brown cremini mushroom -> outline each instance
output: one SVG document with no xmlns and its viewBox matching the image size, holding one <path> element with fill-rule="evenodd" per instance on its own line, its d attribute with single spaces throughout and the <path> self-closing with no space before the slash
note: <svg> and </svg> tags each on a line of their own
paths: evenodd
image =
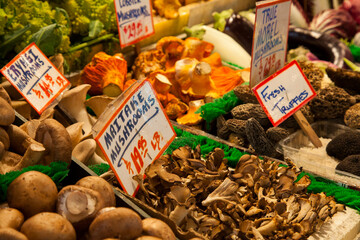
<svg viewBox="0 0 360 240">
<path fill-rule="evenodd" d="M 28 239 L 24 234 L 20 232 L 15 229 L 7 227 L 8 228 L 0 228 L 0 239 L 3 240 L 28 240 Z"/>
<path fill-rule="evenodd" d="M 31 240 L 76 240 L 76 233 L 74 228 L 69 221 L 60 215 L 56 213 L 50 212 L 42 212 L 35 215 L 25 221 L 21 228 L 21 232 L 27 236 Z"/>
<path fill-rule="evenodd" d="M 148 235 L 152 236 L 157 237 L 164 240 L 174 240 L 176 239 L 175 235 L 169 226 L 164 222 L 158 219 L 154 218 L 147 218 L 142 220 L 143 231 L 143 235 Z"/>
<path fill-rule="evenodd" d="M 151 236 L 142 236 L 137 238 L 135 239 L 137 240 L 160 240 L 162 239 L 157 237 Z"/>
<path fill-rule="evenodd" d="M 79 180 L 76 184 L 77 185 L 91 189 L 99 192 L 103 198 L 105 202 L 104 206 L 107 207 L 115 207 L 116 205 L 116 201 L 114 191 L 112 187 L 107 181 L 100 177 L 96 176 L 88 176 Z"/>
<path fill-rule="evenodd" d="M 38 213 L 47 211 L 50 212 L 55 210 L 55 206 L 58 192 L 55 184 L 52 179 L 48 176 L 40 172 L 36 171 L 28 171 L 18 176 L 9 186 L 7 190 L 7 200 L 9 204 L 9 207 L 15 208 L 19 210 L 23 213 L 26 218 L 30 217 Z"/>
<path fill-rule="evenodd" d="M 136 238 L 140 236 L 142 232 L 142 222 L 140 216 L 134 211 L 130 209 L 122 207 L 118 207 L 118 208 L 105 212 L 99 215 L 94 219 L 89 228 L 90 239 L 93 240 L 118 237 L 123 240 L 130 240 Z"/>
<path fill-rule="evenodd" d="M 0 220 L 1 218 L 0 225 L 0 229 L 3 228 L 12 228 L 18 230 L 19 230 L 24 221 L 24 215 L 18 210 L 14 208 L 4 208 L 0 209 Z"/>
<path fill-rule="evenodd" d="M 104 199 L 99 192 L 85 187 L 74 185 L 69 185 L 61 189 L 58 195 L 56 208 L 58 213 L 72 223 L 73 226 L 78 230 L 83 230 L 87 228 L 100 210 L 105 207 L 104 203 Z"/>
<path fill-rule="evenodd" d="M 47 153 L 44 158 L 44 164 L 48 165 L 52 162 L 56 161 L 60 161 L 70 163 L 71 161 L 71 157 L 72 145 L 70 137 L 66 129 L 62 124 L 57 121 L 53 119 L 44 119 L 37 128 L 35 140 L 43 144 L 46 149 Z"/>
</svg>

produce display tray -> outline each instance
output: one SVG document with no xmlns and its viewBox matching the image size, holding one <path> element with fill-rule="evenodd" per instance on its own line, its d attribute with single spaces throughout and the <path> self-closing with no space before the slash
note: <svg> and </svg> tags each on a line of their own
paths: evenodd
<svg viewBox="0 0 360 240">
<path fill-rule="evenodd" d="M 344 184 L 346 186 L 354 187 L 360 190 L 360 177 L 343 171 L 336 170 L 332 158 L 319 152 L 301 151 L 301 148 L 309 146 L 310 142 L 309 138 L 300 130 L 299 130 L 279 142 L 278 146 L 278 150 L 284 154 L 284 158 L 290 158 L 298 167 L 302 167 L 304 171 Z M 314 123 L 311 125 L 318 137 L 332 139 L 342 133 L 349 131 L 355 131 L 355 130 L 340 124 L 326 121 L 320 121 Z"/>
</svg>

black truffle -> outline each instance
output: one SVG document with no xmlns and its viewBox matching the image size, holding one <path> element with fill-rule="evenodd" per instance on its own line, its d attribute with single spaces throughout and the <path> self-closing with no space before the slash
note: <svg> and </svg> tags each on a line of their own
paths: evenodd
<svg viewBox="0 0 360 240">
<path fill-rule="evenodd" d="M 360 155 L 351 155 L 347 157 L 336 166 L 336 169 L 339 170 L 351 173 L 352 174 L 360 176 Z"/>
<path fill-rule="evenodd" d="M 337 136 L 330 141 L 327 146 L 326 149 L 327 154 L 336 158 L 339 160 L 342 160 L 348 156 L 353 155 L 360 154 L 360 132 L 354 131 L 348 131 Z"/>
</svg>

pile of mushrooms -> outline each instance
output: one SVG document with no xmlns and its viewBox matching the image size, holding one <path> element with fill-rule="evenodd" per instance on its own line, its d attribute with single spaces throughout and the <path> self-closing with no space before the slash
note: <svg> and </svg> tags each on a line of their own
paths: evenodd
<svg viewBox="0 0 360 240">
<path fill-rule="evenodd" d="M 44 240 L 64 240 L 87 239 L 91 240 L 114 239 L 124 239 L 128 240 L 137 239 L 153 240 L 160 239 L 175 240 L 176 238 L 170 227 L 162 221 L 154 218 L 141 219 L 138 213 L 131 209 L 124 207 L 116 207 L 116 201 L 114 192 L 112 186 L 102 178 L 95 176 L 88 176 L 81 179 L 73 185 L 66 186 L 58 192 L 57 187 L 50 177 L 40 172 L 34 171 L 30 171 L 22 174 L 18 177 L 9 185 L 7 193 L 7 204 L 2 204 L 0 208 L 0 239 L 25 240 L 29 239 Z"/>
<path fill-rule="evenodd" d="M 316 231 L 338 211 L 344 210 L 344 206 L 336 203 L 332 197 L 328 197 L 324 194 L 307 194 L 306 189 L 310 182 L 309 178 L 305 175 L 299 181 L 295 182 L 300 172 L 290 162 L 285 166 L 271 160 L 260 160 L 256 155 L 242 155 L 235 169 L 229 169 L 222 149 L 216 148 L 203 159 L 201 155 L 199 146 L 193 151 L 189 146 L 177 148 L 171 155 L 164 155 L 158 159 L 145 170 L 145 178 L 138 176 L 134 178 L 140 183 L 140 189 L 137 198 L 167 216 L 176 223 L 179 231 L 188 231 L 200 233 L 204 238 L 215 239 L 305 239 Z"/>
</svg>

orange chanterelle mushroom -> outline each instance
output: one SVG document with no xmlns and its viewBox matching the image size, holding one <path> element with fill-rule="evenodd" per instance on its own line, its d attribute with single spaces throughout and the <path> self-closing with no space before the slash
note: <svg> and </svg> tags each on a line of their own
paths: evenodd
<svg viewBox="0 0 360 240">
<path fill-rule="evenodd" d="M 98 95 L 103 94 L 111 97 L 115 97 L 121 94 L 124 89 L 124 84 L 126 80 L 127 68 L 127 63 L 120 53 L 113 56 L 108 55 L 104 52 L 100 52 L 95 55 L 90 63 L 85 66 L 81 75 L 81 79 L 82 83 L 91 85 L 89 92 L 90 95 Z"/>
</svg>

